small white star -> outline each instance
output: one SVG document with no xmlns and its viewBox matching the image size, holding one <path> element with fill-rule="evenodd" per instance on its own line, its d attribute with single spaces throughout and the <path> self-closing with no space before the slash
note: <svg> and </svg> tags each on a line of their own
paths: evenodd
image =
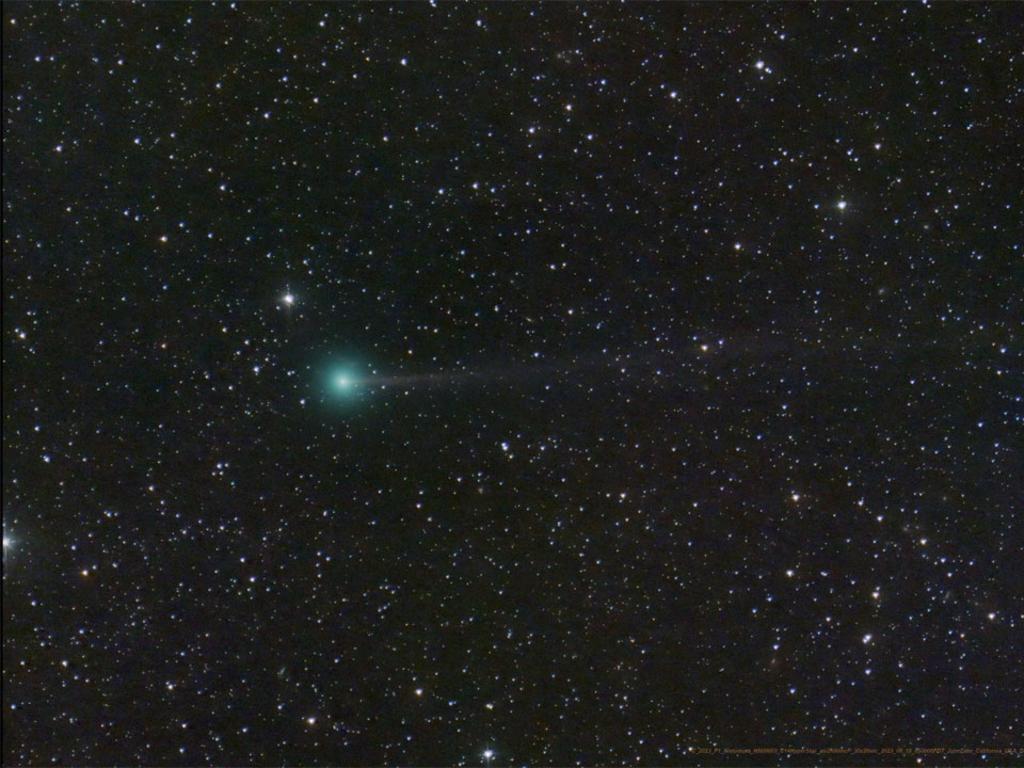
<svg viewBox="0 0 1024 768">
<path fill-rule="evenodd" d="M 290 306 L 294 304 L 295 300 L 295 296 L 290 292 L 285 294 L 282 298 L 282 302 L 286 305 Z"/>
<path fill-rule="evenodd" d="M 841 211 L 845 210 L 847 206 L 847 202 L 844 200 L 840 200 L 836 203 L 836 207 Z"/>
</svg>

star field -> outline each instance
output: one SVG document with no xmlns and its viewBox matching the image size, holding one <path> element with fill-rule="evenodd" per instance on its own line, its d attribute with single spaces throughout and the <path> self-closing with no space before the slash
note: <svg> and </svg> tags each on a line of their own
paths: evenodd
<svg viewBox="0 0 1024 768">
<path fill-rule="evenodd" d="M 1021 212 L 1024 69 L 1021 4 L 531 4 L 5 3 L 3 10 L 3 765 L 1020 765 L 1024 733 L 1024 519 L 1024 217 Z"/>
</svg>

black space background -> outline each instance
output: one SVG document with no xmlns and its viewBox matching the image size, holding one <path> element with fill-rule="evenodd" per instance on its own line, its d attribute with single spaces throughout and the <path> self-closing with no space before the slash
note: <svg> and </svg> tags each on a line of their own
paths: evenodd
<svg viewBox="0 0 1024 768">
<path fill-rule="evenodd" d="M 502 764 L 738 765 L 755 763 L 1010 764 L 1022 742 L 1022 422 L 1024 6 L 1017 4 L 632 4 L 3 4 L 3 764 L 419 765 Z M 786 748 L 976 748 L 970 755 L 799 757 Z M 340 362 L 360 371 L 356 394 L 331 392 L 330 368 Z M 753 759 L 714 750 L 760 746 L 783 752 Z"/>
</svg>

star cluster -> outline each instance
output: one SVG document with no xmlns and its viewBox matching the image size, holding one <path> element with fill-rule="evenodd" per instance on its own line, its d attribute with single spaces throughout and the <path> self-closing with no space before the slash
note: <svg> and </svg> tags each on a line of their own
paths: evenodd
<svg viewBox="0 0 1024 768">
<path fill-rule="evenodd" d="M 3 407 L 3 764 L 8 765 L 748 765 L 752 761 L 788 764 L 1006 764 L 1024 741 L 1022 533 L 1024 427 L 1021 6 L 1012 4 L 222 4 L 4 4 Z"/>
</svg>

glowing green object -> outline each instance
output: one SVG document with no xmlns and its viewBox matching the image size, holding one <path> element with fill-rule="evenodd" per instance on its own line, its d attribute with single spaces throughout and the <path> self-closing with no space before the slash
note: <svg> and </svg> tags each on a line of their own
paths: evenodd
<svg viewBox="0 0 1024 768">
<path fill-rule="evenodd" d="M 325 399 L 340 404 L 349 404 L 361 399 L 366 393 L 366 376 L 361 372 L 361 367 L 352 362 L 339 362 L 335 361 L 326 365 L 322 370 L 322 386 Z"/>
</svg>

